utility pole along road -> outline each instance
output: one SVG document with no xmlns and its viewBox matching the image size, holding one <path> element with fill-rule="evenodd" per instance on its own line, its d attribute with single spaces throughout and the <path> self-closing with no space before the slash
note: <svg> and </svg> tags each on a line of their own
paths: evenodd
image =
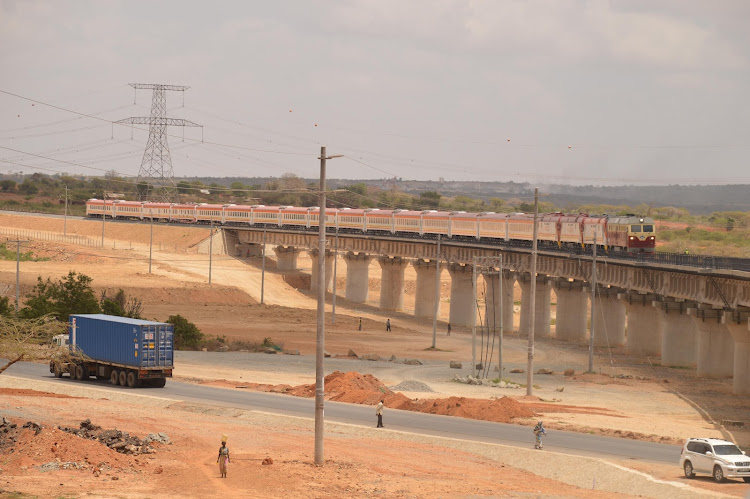
<svg viewBox="0 0 750 499">
<path fill-rule="evenodd" d="M 50 374 L 47 365 L 19 362 L 7 370 L 5 375 L 28 379 L 90 387 L 102 390 L 131 392 L 135 395 L 143 395 L 193 403 L 283 414 L 310 419 L 314 419 L 314 399 L 284 395 L 198 385 L 169 380 L 163 389 L 144 388 L 136 389 L 110 385 L 104 381 L 75 381 L 66 377 L 59 379 Z M 435 436 L 528 448 L 533 448 L 534 440 L 531 427 L 475 420 L 464 418 L 388 409 L 384 421 L 387 430 L 395 430 L 415 434 Z M 545 452 L 557 452 L 616 460 L 631 459 L 636 461 L 669 463 L 679 466 L 680 446 L 555 430 L 550 430 L 545 438 Z M 376 425 L 375 407 L 326 401 L 326 421 L 369 427 Z"/>
</svg>

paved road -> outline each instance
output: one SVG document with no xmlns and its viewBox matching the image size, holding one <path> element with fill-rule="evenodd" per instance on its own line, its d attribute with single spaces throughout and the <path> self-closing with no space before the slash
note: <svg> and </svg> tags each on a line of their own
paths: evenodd
<svg viewBox="0 0 750 499">
<path fill-rule="evenodd" d="M 6 374 L 31 379 L 40 379 L 61 383 L 85 383 L 112 390 L 124 390 L 194 403 L 204 403 L 312 418 L 314 413 L 313 400 L 284 395 L 234 390 L 169 381 L 163 389 L 132 389 L 112 386 L 102 381 L 73 381 L 68 378 L 56 379 L 48 371 L 47 366 L 33 363 L 17 363 L 8 370 Z M 533 436 L 530 428 L 524 426 L 478 421 L 462 418 L 417 413 L 390 409 L 383 418 L 387 428 L 418 434 L 438 436 L 510 445 L 530 448 L 533 444 Z M 629 459 L 678 464 L 680 452 L 679 446 L 614 438 L 554 430 L 549 432 L 545 442 L 545 449 L 575 454 L 618 459 Z M 374 407 L 327 401 L 325 406 L 326 420 L 365 426 L 375 426 Z"/>
</svg>

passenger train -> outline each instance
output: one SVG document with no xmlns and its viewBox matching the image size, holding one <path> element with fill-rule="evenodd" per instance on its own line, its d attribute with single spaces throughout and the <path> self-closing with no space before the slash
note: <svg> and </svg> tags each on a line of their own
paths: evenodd
<svg viewBox="0 0 750 499">
<path fill-rule="evenodd" d="M 521 213 L 468 212 L 427 210 L 423 211 L 375 209 L 326 208 L 325 223 L 330 230 L 344 233 L 389 234 L 404 237 L 435 238 L 439 236 L 454 240 L 489 242 L 530 242 L 533 237 L 533 214 Z M 213 223 L 229 226 L 245 226 L 307 230 L 318 230 L 319 207 L 307 207 L 219 204 L 169 203 L 90 199 L 86 203 L 86 214 L 90 217 L 206 224 Z M 596 241 L 597 247 L 633 252 L 653 252 L 655 248 L 655 227 L 653 219 L 634 215 L 618 216 L 590 216 L 586 214 L 566 214 L 558 212 L 538 215 L 538 241 L 541 246 L 573 246 L 590 247 Z"/>
</svg>

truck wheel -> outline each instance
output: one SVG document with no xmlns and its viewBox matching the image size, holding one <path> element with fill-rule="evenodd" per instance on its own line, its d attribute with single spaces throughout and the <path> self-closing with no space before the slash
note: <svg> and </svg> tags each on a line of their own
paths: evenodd
<svg viewBox="0 0 750 499">
<path fill-rule="evenodd" d="M 75 379 L 78 380 L 83 380 L 84 378 L 84 366 L 80 364 L 79 364 L 75 366 Z"/>
<path fill-rule="evenodd" d="M 119 375 L 118 371 L 113 369 L 111 372 L 110 379 L 111 384 L 116 386 L 117 384 L 118 386 Z"/>
<path fill-rule="evenodd" d="M 126 386 L 127 382 L 127 371 L 123 370 L 119 372 L 119 385 L 122 386 Z"/>
<path fill-rule="evenodd" d="M 137 383 L 138 379 L 134 371 L 128 371 L 127 374 L 127 386 L 131 388 L 135 387 Z"/>
<path fill-rule="evenodd" d="M 54 374 L 56 378 L 62 378 L 63 374 L 63 372 L 61 367 L 59 364 L 55 364 L 54 367 Z"/>
</svg>

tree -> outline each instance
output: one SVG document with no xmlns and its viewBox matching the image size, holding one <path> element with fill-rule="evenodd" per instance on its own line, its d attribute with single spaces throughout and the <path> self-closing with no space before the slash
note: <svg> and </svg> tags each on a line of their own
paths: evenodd
<svg viewBox="0 0 750 499">
<path fill-rule="evenodd" d="M 0 316 L 9 316 L 13 314 L 13 308 L 10 304 L 9 297 L 0 297 Z"/>
<path fill-rule="evenodd" d="M 108 297 L 105 290 L 102 291 L 100 301 L 101 310 L 104 314 L 141 319 L 142 303 L 141 299 L 133 297 L 127 297 L 126 293 L 120 288 L 117 293 L 112 297 Z"/>
<path fill-rule="evenodd" d="M 180 350 L 185 349 L 195 350 L 199 348 L 204 338 L 204 334 L 192 323 L 180 315 L 169 316 L 166 322 L 174 325 L 174 348 Z"/>
<path fill-rule="evenodd" d="M 31 195 L 36 194 L 39 190 L 36 184 L 31 181 L 31 180 L 27 178 L 18 187 L 18 192 L 22 194 Z"/>
<path fill-rule="evenodd" d="M 439 207 L 441 196 L 442 195 L 435 191 L 429 191 L 427 192 L 422 192 L 420 195 L 420 203 L 430 208 L 431 209 L 435 209 Z"/>
<path fill-rule="evenodd" d="M 47 346 L 55 335 L 64 333 L 67 328 L 66 324 L 57 320 L 51 316 L 47 315 L 32 319 L 19 319 L 12 317 L 0 316 L 0 358 L 6 359 L 6 363 L 0 367 L 0 374 L 15 363 L 24 359 L 29 360 L 41 360 L 50 358 L 53 354 L 57 353 L 55 349 L 51 349 Z"/>
<path fill-rule="evenodd" d="M 25 307 L 19 312 L 22 318 L 36 318 L 50 314 L 62 321 L 67 321 L 70 314 L 100 313 L 101 309 L 94 293 L 90 286 L 92 279 L 85 275 L 70 271 L 66 277 L 56 282 L 52 282 L 49 278 L 45 281 L 39 278 L 30 298 L 26 300 Z"/>
<path fill-rule="evenodd" d="M 14 192 L 16 188 L 16 182 L 12 180 L 4 180 L 0 181 L 0 191 L 5 192 Z"/>
</svg>

